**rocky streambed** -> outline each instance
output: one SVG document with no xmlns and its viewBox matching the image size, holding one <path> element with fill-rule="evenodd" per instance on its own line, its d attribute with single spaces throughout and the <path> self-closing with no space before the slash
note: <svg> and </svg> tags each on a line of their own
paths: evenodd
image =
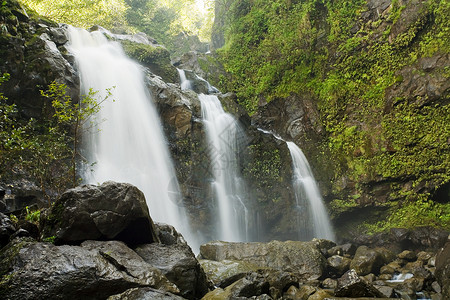
<svg viewBox="0 0 450 300">
<path fill-rule="evenodd" d="M 273 241 L 266 243 L 232 243 L 217 241 L 202 245 L 197 258 L 181 236 L 171 225 L 153 223 L 143 193 L 132 185 L 112 182 L 107 182 L 99 186 L 85 185 L 66 191 L 49 210 L 42 213 L 38 224 L 24 220 L 12 220 L 4 214 L 0 214 L 0 276 L 0 298 L 5 299 L 321 299 L 356 298 L 449 299 L 450 243 L 439 245 L 440 249 L 417 249 L 397 252 L 384 247 L 359 246 L 349 243 L 339 245 L 328 240 L 296 241 Z"/>
</svg>

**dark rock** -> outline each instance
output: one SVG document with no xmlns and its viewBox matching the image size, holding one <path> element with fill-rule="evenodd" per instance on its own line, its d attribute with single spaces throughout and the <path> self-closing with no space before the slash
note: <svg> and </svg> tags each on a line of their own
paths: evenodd
<svg viewBox="0 0 450 300">
<path fill-rule="evenodd" d="M 24 230 L 28 232 L 29 236 L 37 240 L 41 239 L 40 238 L 40 233 L 38 225 L 32 222 L 25 220 L 19 220 L 18 224 L 17 225 L 18 228 Z"/>
<path fill-rule="evenodd" d="M 395 295 L 393 287 L 387 286 L 374 285 L 375 288 L 382 294 L 384 298 L 394 298 Z"/>
<path fill-rule="evenodd" d="M 317 288 L 315 293 L 308 298 L 308 300 L 322 300 L 327 298 L 331 296 L 328 292 L 319 288 Z"/>
<path fill-rule="evenodd" d="M 337 255 L 333 255 L 333 256 L 327 259 L 328 264 L 332 273 L 339 277 L 343 275 L 344 273 L 348 271 L 352 260 L 348 258 Z"/>
<path fill-rule="evenodd" d="M 398 254 L 398 258 L 403 259 L 410 261 L 412 261 L 416 259 L 417 258 L 416 254 L 412 251 L 408 250 L 404 250 L 404 251 Z"/>
<path fill-rule="evenodd" d="M 346 243 L 348 244 L 339 245 L 332 248 L 328 250 L 328 255 L 331 256 L 336 255 L 345 256 L 349 257 L 354 255 L 357 249 L 358 248 L 354 245 L 350 243 Z"/>
<path fill-rule="evenodd" d="M 291 273 L 282 271 L 268 269 L 264 269 L 257 272 L 260 274 L 266 279 L 269 284 L 270 288 L 270 294 L 272 298 L 277 299 L 286 291 L 287 291 L 290 286 L 298 286 L 299 281 L 298 277 Z"/>
<path fill-rule="evenodd" d="M 181 244 L 185 244 L 186 246 L 187 242 L 183 239 L 185 238 L 179 233 L 178 233 L 174 227 L 170 225 L 161 223 L 154 223 L 156 229 L 157 235 L 161 243 L 167 245 Z"/>
<path fill-rule="evenodd" d="M 325 267 L 325 259 L 318 248 L 317 242 L 308 242 L 288 241 L 284 242 L 274 241 L 267 243 L 238 243 L 220 242 L 218 241 L 205 244 L 200 247 L 200 254 L 202 258 L 219 261 L 224 260 L 235 260 L 247 262 L 262 268 L 270 268 L 290 272 L 300 277 L 300 279 L 310 280 L 314 280 L 319 278 L 323 275 Z M 252 252 L 251 256 L 247 255 Z"/>
<path fill-rule="evenodd" d="M 29 180 L 22 178 L 23 179 L 14 180 L 10 182 L 3 187 L 4 194 L 2 202 L 4 203 L 4 208 L 1 210 L 6 214 L 20 211 L 28 207 L 32 207 L 43 208 L 48 206 L 48 201 L 44 199 L 44 195 L 41 188 L 40 188 L 33 182 Z"/>
<path fill-rule="evenodd" d="M 295 294 L 295 298 L 296 297 L 300 299 L 307 299 L 316 292 L 316 288 L 312 286 L 308 285 L 301 285 L 298 290 Z"/>
<path fill-rule="evenodd" d="M 329 278 L 327 278 L 322 281 L 322 287 L 328 289 L 332 289 L 334 290 L 337 286 L 337 280 Z"/>
<path fill-rule="evenodd" d="M 424 262 L 425 263 L 426 263 L 430 260 L 433 255 L 433 253 L 431 252 L 422 251 L 417 254 L 417 259 Z"/>
<path fill-rule="evenodd" d="M 208 286 L 205 274 L 199 263 L 196 259 L 189 246 L 185 244 L 174 244 L 170 245 L 156 244 L 148 244 L 139 246 L 135 249 L 136 253 L 144 259 L 148 263 L 156 267 L 172 282 L 176 284 L 180 291 L 180 295 L 189 299 L 199 299 L 208 292 Z"/>
<path fill-rule="evenodd" d="M 10 241 L 10 237 L 16 230 L 11 220 L 4 214 L 0 212 L 0 249 L 7 245 Z"/>
<path fill-rule="evenodd" d="M 67 191 L 56 201 L 46 217 L 42 218 L 42 234 L 43 238 L 55 236 L 55 244 L 76 244 L 89 239 L 98 240 L 120 240 L 130 244 L 140 244 L 158 241 L 143 193 L 135 187 L 129 184 L 110 182 L 106 182 L 99 186 L 85 185 Z"/>
<path fill-rule="evenodd" d="M 232 299 L 239 297 L 246 297 L 248 298 L 254 296 L 258 296 L 264 294 L 270 294 L 270 285 L 266 278 L 262 275 L 256 272 L 251 272 L 253 273 L 248 274 L 243 278 L 234 283 L 230 288 L 230 294 Z"/>
<path fill-rule="evenodd" d="M 366 282 L 359 277 L 355 270 L 352 269 L 345 273 L 342 277 L 338 279 L 337 284 L 335 291 L 335 296 L 340 297 L 351 297 L 355 298 L 360 297 L 383 297 L 383 295 L 372 285 Z"/>
<path fill-rule="evenodd" d="M 424 279 L 422 278 L 417 278 L 413 277 L 403 281 L 403 282 L 397 285 L 396 284 L 395 290 L 397 291 L 401 291 L 410 296 L 415 296 L 415 294 L 423 289 L 424 283 Z"/>
<path fill-rule="evenodd" d="M 142 288 L 133 288 L 126 291 L 120 294 L 111 296 L 106 299 L 109 300 L 121 300 L 125 299 L 130 300 L 181 300 L 186 298 L 184 298 L 176 295 L 169 292 L 153 289 L 148 287 Z"/>
<path fill-rule="evenodd" d="M 444 299 L 450 299 L 450 239 L 438 253 L 436 257 L 436 270 L 435 274 L 437 281 L 440 285 L 442 289 L 442 295 Z"/>
<path fill-rule="evenodd" d="M 358 275 L 366 275 L 372 273 L 378 274 L 380 269 L 383 264 L 383 258 L 379 252 L 373 249 L 371 249 L 366 246 L 360 246 L 358 248 L 352 261 L 351 260 L 350 268 L 355 270 Z"/>
<path fill-rule="evenodd" d="M 111 295 L 117 294 L 134 287 L 144 287 L 148 286 L 176 293 L 178 289 L 163 276 L 160 271 L 149 265 L 123 243 L 115 241 L 105 242 L 90 241 L 81 246 L 57 246 L 47 243 L 39 243 L 21 239 L 15 239 L 0 252 L 0 260 L 3 267 L 1 273 L 7 280 L 0 282 L 0 294 L 8 299 L 104 299 Z"/>
</svg>

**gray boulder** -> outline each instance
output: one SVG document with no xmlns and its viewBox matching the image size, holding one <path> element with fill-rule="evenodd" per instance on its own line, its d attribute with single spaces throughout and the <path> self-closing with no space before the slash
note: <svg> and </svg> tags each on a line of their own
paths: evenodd
<svg viewBox="0 0 450 300">
<path fill-rule="evenodd" d="M 321 277 L 324 272 L 326 263 L 324 257 L 319 249 L 319 244 L 314 241 L 309 242 L 291 241 L 282 242 L 278 241 L 274 241 L 267 243 L 236 243 L 217 241 L 205 244 L 200 247 L 200 254 L 202 258 L 216 261 L 227 260 L 235 260 L 247 262 L 261 268 L 271 268 L 293 273 L 303 280 L 315 280 Z"/>
<path fill-rule="evenodd" d="M 377 250 L 371 249 L 366 246 L 360 246 L 358 248 L 352 261 L 351 260 L 350 268 L 355 270 L 357 274 L 362 276 L 366 275 L 370 273 L 378 273 L 384 261 L 383 257 Z"/>
<path fill-rule="evenodd" d="M 0 274 L 3 279 L 0 285 L 0 295 L 5 299 L 104 299 L 111 295 L 121 293 L 128 289 L 136 287 L 151 287 L 162 290 L 177 293 L 178 289 L 157 269 L 148 264 L 134 252 L 121 242 L 113 241 L 107 242 L 89 241 L 80 246 L 58 246 L 48 243 L 39 243 L 24 239 L 15 239 L 0 252 L 0 261 L 2 266 Z"/>
<path fill-rule="evenodd" d="M 132 245 L 155 242 L 159 241 L 155 232 L 154 225 L 150 217 L 144 195 L 138 188 L 129 184 L 108 181 L 99 186 L 89 185 L 80 186 L 66 191 L 54 204 L 46 217 L 42 218 L 42 234 L 43 238 L 55 237 L 55 244 L 77 244 L 86 240 L 120 240 Z"/>
<path fill-rule="evenodd" d="M 214 285 L 224 288 L 237 280 L 245 276 L 249 272 L 255 271 L 259 268 L 254 265 L 247 262 L 239 261 L 224 260 L 220 261 L 204 260 L 200 260 L 200 263 L 208 278 L 208 279 L 212 281 Z"/>
<path fill-rule="evenodd" d="M 159 269 L 171 282 L 175 283 L 180 290 L 180 295 L 189 299 L 199 299 L 208 292 L 208 285 L 205 274 L 199 263 L 196 259 L 190 247 L 185 244 L 177 244 L 167 245 L 153 243 L 155 244 L 147 244 L 139 246 L 135 249 L 136 253 L 148 263 Z"/>
<path fill-rule="evenodd" d="M 335 296 L 340 297 L 355 297 L 353 298 L 362 297 L 384 297 L 382 293 L 376 289 L 373 285 L 365 281 L 363 278 L 359 277 L 356 271 L 352 269 L 345 273 L 342 277 L 338 279 L 337 284 L 335 291 Z"/>
<path fill-rule="evenodd" d="M 333 255 L 333 256 L 327 259 L 328 264 L 330 269 L 330 272 L 338 276 L 342 276 L 345 272 L 349 270 L 351 259 L 337 255 Z"/>
</svg>

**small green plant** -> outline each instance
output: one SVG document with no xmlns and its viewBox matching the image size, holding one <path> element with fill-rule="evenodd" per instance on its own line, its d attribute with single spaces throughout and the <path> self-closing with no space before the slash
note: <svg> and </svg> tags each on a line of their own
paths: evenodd
<svg viewBox="0 0 450 300">
<path fill-rule="evenodd" d="M 19 220 L 18 220 L 17 216 L 13 215 L 15 214 L 10 214 L 10 219 L 13 223 L 17 224 Z"/>
<path fill-rule="evenodd" d="M 51 236 L 49 237 L 43 238 L 42 241 L 45 242 L 54 244 L 55 242 L 56 237 L 55 236 Z"/>
<path fill-rule="evenodd" d="M 27 205 L 26 208 L 26 213 L 25 220 L 26 220 L 33 223 L 37 224 L 39 222 L 40 216 L 40 210 L 31 210 Z"/>
</svg>

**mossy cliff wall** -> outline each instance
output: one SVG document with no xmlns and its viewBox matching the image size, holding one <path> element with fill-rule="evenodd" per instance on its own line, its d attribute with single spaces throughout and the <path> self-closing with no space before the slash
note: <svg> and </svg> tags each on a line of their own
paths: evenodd
<svg viewBox="0 0 450 300">
<path fill-rule="evenodd" d="M 294 141 L 302 147 L 311 163 L 333 214 L 334 222 L 342 233 L 364 223 L 363 230 L 375 231 L 397 226 L 409 227 L 427 225 L 450 228 L 450 206 L 449 202 L 450 172 L 449 50 L 450 40 L 450 3 L 446 1 L 365 0 L 349 1 L 309 0 L 236 0 L 227 2 L 228 10 L 216 8 L 215 47 L 221 47 L 221 34 L 225 43 L 216 53 L 226 72 L 215 84 L 223 90 L 236 92 L 239 101 L 252 116 L 253 123 L 262 128 L 273 130 L 283 137 Z"/>
</svg>

